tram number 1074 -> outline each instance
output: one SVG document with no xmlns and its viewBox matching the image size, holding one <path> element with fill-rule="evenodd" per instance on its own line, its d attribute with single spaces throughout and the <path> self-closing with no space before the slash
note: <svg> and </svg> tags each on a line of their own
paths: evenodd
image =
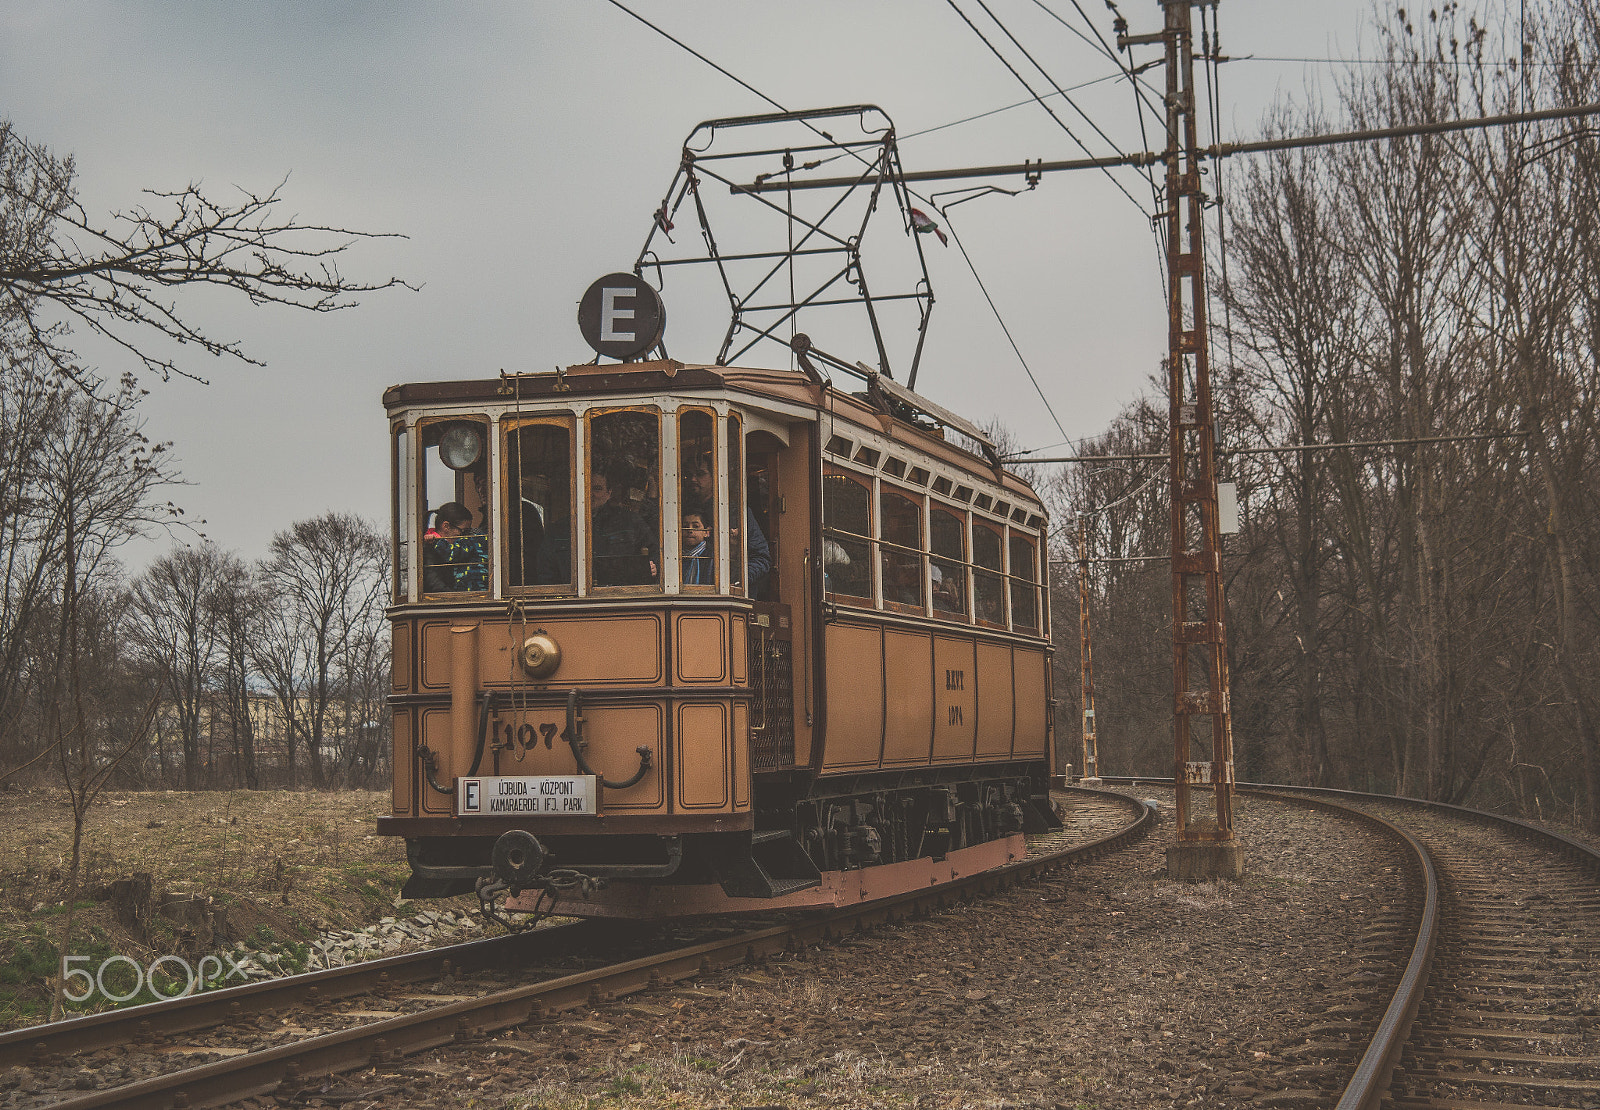
<svg viewBox="0 0 1600 1110">
<path fill-rule="evenodd" d="M 542 741 L 546 750 L 553 749 L 563 727 L 558 722 L 548 721 L 535 723 L 511 721 L 502 723 L 497 717 L 489 721 L 489 742 L 492 749 L 514 753 L 517 759 L 521 759 L 523 754 L 536 747 Z"/>
</svg>

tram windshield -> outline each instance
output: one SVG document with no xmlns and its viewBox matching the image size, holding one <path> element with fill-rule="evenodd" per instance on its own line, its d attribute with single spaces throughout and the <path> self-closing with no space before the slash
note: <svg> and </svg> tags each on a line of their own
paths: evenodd
<svg viewBox="0 0 1600 1110">
<path fill-rule="evenodd" d="M 505 450 L 505 514 L 508 542 L 507 585 L 511 587 L 571 587 L 573 560 L 571 430 L 564 421 L 541 420 L 508 427 Z"/>
<path fill-rule="evenodd" d="M 589 504 L 589 585 L 593 587 L 654 585 L 660 583 L 661 507 L 659 415 L 653 410 L 625 410 L 590 414 Z"/>
<path fill-rule="evenodd" d="M 714 590 L 718 583 L 718 537 L 724 529 L 718 519 L 715 457 L 715 416 L 707 410 L 680 410 L 678 418 L 680 482 L 679 502 L 681 566 L 681 581 L 686 591 Z"/>
<path fill-rule="evenodd" d="M 481 592 L 489 590 L 487 421 L 482 417 L 431 420 L 421 424 L 422 461 L 420 483 L 424 531 L 420 545 L 423 557 L 423 591 L 428 594 Z"/>
</svg>

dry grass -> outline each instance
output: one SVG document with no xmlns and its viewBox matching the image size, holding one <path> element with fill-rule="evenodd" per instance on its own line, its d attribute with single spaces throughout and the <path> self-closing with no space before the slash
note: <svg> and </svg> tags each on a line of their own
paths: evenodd
<svg viewBox="0 0 1600 1110">
<path fill-rule="evenodd" d="M 364 791 L 329 793 L 279 791 L 183 792 L 110 792 L 92 808 L 86 830 L 73 954 L 124 954 L 141 961 L 176 950 L 181 939 L 157 919 L 143 935 L 120 925 L 104 898 L 111 883 L 148 872 L 154 891 L 210 898 L 221 934 L 215 941 L 275 938 L 296 941 L 326 929 L 359 926 L 391 912 L 408 871 L 402 840 L 374 835 L 373 818 L 389 809 L 387 793 Z M 65 903 L 72 834 L 71 811 L 59 791 L 0 792 L 0 822 L 8 830 L 11 851 L 0 859 L 0 1028 L 37 1022 L 57 957 L 53 944 Z"/>
</svg>

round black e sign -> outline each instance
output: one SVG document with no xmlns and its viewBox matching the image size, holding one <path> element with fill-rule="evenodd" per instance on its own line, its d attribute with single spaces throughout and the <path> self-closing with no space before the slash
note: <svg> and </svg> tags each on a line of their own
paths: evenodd
<svg viewBox="0 0 1600 1110">
<path fill-rule="evenodd" d="M 578 322 L 584 339 L 597 353 L 622 360 L 635 358 L 649 351 L 661 341 L 665 325 L 665 307 L 658 293 L 648 282 L 630 273 L 614 273 L 595 281 L 586 291 L 579 305 Z"/>
</svg>

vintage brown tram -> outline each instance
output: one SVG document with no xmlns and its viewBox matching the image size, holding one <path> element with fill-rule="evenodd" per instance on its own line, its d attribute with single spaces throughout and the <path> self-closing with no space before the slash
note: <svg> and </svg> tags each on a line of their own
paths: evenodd
<svg viewBox="0 0 1600 1110">
<path fill-rule="evenodd" d="M 1047 797 L 1053 747 L 1045 511 L 1036 492 L 1002 465 L 979 429 L 870 371 L 859 393 L 829 384 L 799 336 L 798 371 L 643 361 L 480 380 L 394 386 L 383 396 L 392 426 L 394 535 L 393 806 L 378 831 L 406 838 L 412 870 L 406 897 L 443 897 L 474 890 L 522 911 L 555 899 L 559 913 L 639 917 L 834 904 L 922 887 L 1004 863 L 1020 851 L 1020 834 L 1057 825 Z M 465 509 L 470 523 L 440 524 Z"/>
</svg>

